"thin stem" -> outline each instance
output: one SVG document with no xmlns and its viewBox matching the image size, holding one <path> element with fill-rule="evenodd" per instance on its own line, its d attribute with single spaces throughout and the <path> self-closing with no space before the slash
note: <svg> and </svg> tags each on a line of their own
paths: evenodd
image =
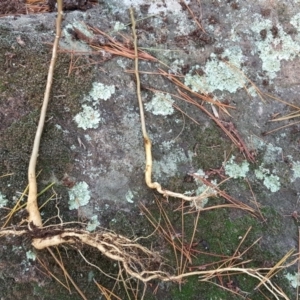
<svg viewBox="0 0 300 300">
<path fill-rule="evenodd" d="M 36 170 L 36 166 L 40 143 L 41 138 L 45 121 L 46 114 L 52 82 L 55 63 L 57 56 L 57 51 L 61 30 L 60 28 L 63 14 L 62 9 L 62 0 L 57 0 L 58 8 L 58 13 L 56 21 L 56 35 L 54 43 L 52 52 L 52 56 L 49 68 L 46 87 L 45 91 L 44 98 L 39 121 L 35 137 L 32 151 L 29 164 L 28 171 L 28 176 L 29 190 L 26 210 L 29 212 L 28 223 L 33 223 L 34 226 L 42 227 L 42 221 L 37 202 L 37 191 Z"/>
<path fill-rule="evenodd" d="M 203 193 L 194 197 L 187 196 L 183 194 L 170 191 L 162 188 L 162 186 L 157 182 L 152 182 L 152 167 L 153 163 L 152 156 L 152 149 L 151 151 L 152 146 L 151 141 L 147 133 L 146 129 L 144 112 L 142 100 L 140 90 L 140 82 L 138 66 L 138 56 L 137 41 L 137 37 L 135 29 L 136 24 L 133 10 L 131 7 L 130 12 L 132 27 L 132 31 L 134 40 L 135 66 L 135 72 L 137 88 L 137 94 L 139 106 L 142 131 L 144 140 L 145 154 L 146 158 L 145 179 L 146 183 L 148 187 L 152 189 L 156 189 L 159 193 L 166 197 L 171 196 L 169 197 L 179 198 L 188 201 L 193 201 L 202 202 L 206 197 Z"/>
</svg>

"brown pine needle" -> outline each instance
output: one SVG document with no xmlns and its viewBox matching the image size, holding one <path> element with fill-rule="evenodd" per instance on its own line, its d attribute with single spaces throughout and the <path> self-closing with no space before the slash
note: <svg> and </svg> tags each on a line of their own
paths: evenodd
<svg viewBox="0 0 300 300">
<path fill-rule="evenodd" d="M 124 57 L 132 59 L 135 59 L 135 53 L 134 49 L 131 48 L 123 43 L 119 42 L 109 35 L 97 28 L 92 27 L 88 26 L 89 29 L 95 34 L 99 34 L 103 36 L 108 40 L 107 44 L 103 45 L 96 45 L 92 40 L 88 40 L 89 46 L 96 50 L 103 50 L 113 55 L 123 56 Z M 157 61 L 157 59 L 151 55 L 144 51 L 140 50 L 138 50 L 138 55 L 139 59 L 154 61 Z"/>
<path fill-rule="evenodd" d="M 66 285 L 58 278 L 51 272 L 44 262 L 37 257 L 38 262 L 39 262 L 49 275 L 54 279 L 61 285 L 71 293 L 71 291 L 69 287 L 69 286 Z"/>
<path fill-rule="evenodd" d="M 263 134 L 264 136 L 275 132 L 282 129 L 289 127 L 293 125 L 295 125 L 300 123 L 300 121 L 298 121 L 282 126 L 279 127 L 274 129 L 267 132 L 264 132 Z M 278 121 L 280 120 L 275 120 Z"/>
<path fill-rule="evenodd" d="M 286 253 L 283 258 L 274 265 L 265 276 L 263 280 L 255 287 L 255 291 L 257 289 L 273 276 L 280 270 L 280 268 L 286 261 L 294 252 L 296 250 L 292 249 Z"/>
<path fill-rule="evenodd" d="M 177 80 L 177 76 L 170 74 L 165 71 L 161 69 L 159 69 L 160 73 L 179 87 L 187 91 L 201 100 L 214 104 L 221 109 L 227 114 L 230 116 L 226 108 L 230 108 L 234 109 L 234 107 L 215 100 L 208 96 L 203 95 L 199 93 L 192 91 L 189 87 L 184 84 L 178 79 Z"/>
<path fill-rule="evenodd" d="M 59 260 L 51 249 L 51 248 L 48 247 L 47 249 L 50 253 L 51 255 L 59 266 L 63 272 L 64 274 L 72 284 L 73 286 L 77 291 L 82 298 L 82 299 L 87 300 L 88 300 L 83 293 L 76 284 L 65 268 L 62 262 Z"/>
<path fill-rule="evenodd" d="M 18 200 L 14 206 L 10 211 L 5 217 L 7 219 L 3 225 L 2 225 L 1 229 L 4 229 L 7 225 L 14 214 L 26 206 L 26 204 L 21 205 L 20 203 L 24 198 L 28 190 L 28 185 L 25 190 L 22 193 Z"/>
<path fill-rule="evenodd" d="M 97 286 L 103 295 L 107 300 L 111 300 L 112 298 L 110 297 L 113 297 L 118 300 L 122 300 L 122 298 L 121 298 L 116 295 L 111 291 L 103 286 L 94 279 L 93 280 L 94 282 Z"/>
<path fill-rule="evenodd" d="M 239 135 L 236 130 L 231 130 L 227 129 L 225 125 L 223 124 L 226 123 L 217 118 L 211 113 L 202 105 L 200 104 L 192 98 L 185 93 L 178 89 L 178 92 L 186 102 L 190 103 L 194 105 L 200 109 L 208 115 L 224 132 L 231 140 L 240 150 L 240 151 L 244 153 L 247 158 L 250 162 L 255 162 L 255 159 L 248 149 L 245 143 Z"/>
<path fill-rule="evenodd" d="M 185 2 L 186 1 L 182 0 L 179 2 L 186 7 L 193 18 L 195 22 L 198 26 L 200 30 L 202 30 L 205 34 L 206 32 L 205 30 L 201 24 L 195 16 L 194 12 L 191 9 Z"/>
</svg>

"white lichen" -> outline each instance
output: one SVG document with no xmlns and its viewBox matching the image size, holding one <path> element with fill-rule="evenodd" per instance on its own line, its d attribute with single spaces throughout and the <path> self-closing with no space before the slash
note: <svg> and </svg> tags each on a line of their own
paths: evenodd
<svg viewBox="0 0 300 300">
<path fill-rule="evenodd" d="M 94 82 L 91 90 L 89 93 L 90 98 L 97 103 L 98 100 L 101 99 L 106 101 L 107 100 L 115 93 L 115 86 L 113 85 L 110 86 L 102 84 L 103 83 L 98 82 Z"/>
<path fill-rule="evenodd" d="M 3 195 L 0 191 L 0 208 L 5 207 L 6 206 L 8 201 L 5 195 Z"/>
<path fill-rule="evenodd" d="M 290 23 L 296 28 L 299 33 L 300 31 L 300 13 L 297 14 L 291 18 L 291 19 Z"/>
<path fill-rule="evenodd" d="M 264 181 L 263 179 L 263 184 L 273 193 L 278 191 L 279 189 L 280 191 L 280 181 L 278 176 L 272 174 L 268 176 L 265 176 Z"/>
<path fill-rule="evenodd" d="M 181 72 L 181 68 L 184 64 L 184 61 L 181 59 L 175 59 L 177 60 L 173 61 L 169 67 L 170 67 L 170 72 L 175 73 L 173 74 L 179 73 Z"/>
<path fill-rule="evenodd" d="M 249 170 L 249 163 L 245 160 L 244 160 L 239 164 L 238 164 L 234 162 L 235 156 L 231 156 L 231 158 L 224 164 L 225 174 L 233 178 L 245 178 Z"/>
<path fill-rule="evenodd" d="M 287 273 L 285 276 L 286 278 L 290 283 L 293 288 L 298 288 L 296 287 L 300 286 L 300 282 L 299 273 L 291 274 L 292 273 Z"/>
<path fill-rule="evenodd" d="M 170 151 L 174 146 L 174 141 L 163 141 L 159 147 L 162 151 Z"/>
<path fill-rule="evenodd" d="M 198 186 L 196 190 L 187 191 L 183 194 L 187 195 L 192 196 L 198 195 L 196 196 L 202 196 L 198 199 L 193 201 L 191 201 L 190 205 L 191 207 L 195 207 L 197 209 L 202 209 L 207 204 L 210 197 L 214 197 L 218 194 L 217 190 L 212 187 L 205 184 L 199 179 L 196 179 L 195 181 L 197 185 Z M 208 178 L 207 177 L 205 173 L 202 169 L 199 169 L 198 171 L 194 173 L 196 175 L 204 178 Z M 215 186 L 217 186 L 217 181 L 214 180 L 210 182 Z"/>
<path fill-rule="evenodd" d="M 293 177 L 291 178 L 291 182 L 293 182 L 298 178 L 300 178 L 300 162 L 298 161 L 294 162 L 292 162 Z"/>
<path fill-rule="evenodd" d="M 233 47 L 225 50 L 221 57 L 227 58 L 227 62 L 219 60 L 215 54 L 211 54 L 210 60 L 206 64 L 203 69 L 204 74 L 200 76 L 199 74 L 192 75 L 191 72 L 185 76 L 185 85 L 190 86 L 193 91 L 198 92 L 208 93 L 212 93 L 216 90 L 227 91 L 231 93 L 235 93 L 239 89 L 244 87 L 246 82 L 245 77 L 241 76 L 241 73 L 239 72 L 240 66 L 243 61 L 243 57 L 241 49 L 237 47 Z M 198 67 L 196 65 L 193 70 Z"/>
<path fill-rule="evenodd" d="M 119 31 L 127 29 L 126 28 L 125 24 L 124 24 L 121 22 L 117 21 L 114 26 L 114 31 Z"/>
<path fill-rule="evenodd" d="M 174 101 L 170 95 L 161 93 L 156 93 L 154 97 L 151 100 L 151 101 L 145 104 L 145 108 L 146 110 L 151 112 L 155 115 L 162 115 L 164 116 L 173 114 L 174 110 L 173 105 Z"/>
<path fill-rule="evenodd" d="M 254 171 L 256 178 L 260 180 L 263 180 L 263 184 L 272 192 L 277 192 L 280 188 L 280 179 L 277 175 L 271 174 L 270 170 L 263 167 L 265 166 L 261 165 L 259 168 Z"/>
<path fill-rule="evenodd" d="M 170 11 L 174 14 L 176 14 L 182 11 L 182 7 L 178 1 L 176 0 L 167 0 L 169 1 L 159 0 L 152 1 L 146 0 L 122 0 L 123 4 L 127 7 L 135 7 L 139 10 L 140 6 L 145 4 L 149 6 L 148 9 L 148 14 L 151 15 L 153 14 L 156 15 L 160 13 L 167 13 L 165 12 Z M 187 0 L 184 2 L 188 5 L 191 1 Z M 117 1 L 118 5 L 120 4 L 120 1 Z"/>
<path fill-rule="evenodd" d="M 282 152 L 282 148 L 275 146 L 270 143 L 269 142 L 266 146 L 266 151 L 265 151 L 263 159 L 264 163 L 269 164 L 274 162 Z"/>
<path fill-rule="evenodd" d="M 97 227 L 98 226 L 100 225 L 100 221 L 99 223 L 98 218 L 95 214 L 95 216 L 92 216 L 87 225 L 86 230 L 91 232 L 95 230 Z"/>
<path fill-rule="evenodd" d="M 262 69 L 266 72 L 270 79 L 274 79 L 281 67 L 281 60 L 290 60 L 295 58 L 299 54 L 300 50 L 300 44 L 293 40 L 291 36 L 285 32 L 280 24 L 276 24 L 277 33 L 275 37 L 271 30 L 274 26 L 274 22 L 271 20 L 262 18 L 260 15 L 255 15 L 255 19 L 252 26 L 251 25 L 251 30 L 255 33 L 257 37 L 256 48 L 256 53 L 258 53 L 260 58 L 262 61 Z M 296 25 L 298 24 L 298 17 L 294 17 L 291 22 Z M 266 33 L 264 38 L 261 37 L 261 30 L 265 30 Z"/>
<path fill-rule="evenodd" d="M 74 209 L 78 209 L 81 206 L 87 205 L 91 197 L 91 194 L 87 183 L 83 181 L 84 182 L 80 182 L 75 185 L 69 191 L 69 202 L 68 200 L 69 208 L 70 210 Z"/>
<path fill-rule="evenodd" d="M 195 175 L 206 178 L 207 177 L 204 171 L 202 170 L 204 169 L 200 169 L 196 171 L 195 174 Z"/>
<path fill-rule="evenodd" d="M 179 172 L 179 165 L 181 164 L 185 164 L 190 163 L 193 154 L 192 154 L 191 150 L 186 153 L 182 150 L 174 146 L 169 152 L 162 156 L 162 157 L 159 161 L 154 159 L 153 164 L 153 174 L 155 178 L 164 178 L 174 176 Z"/>
<path fill-rule="evenodd" d="M 200 209 L 204 207 L 208 202 L 210 197 L 214 197 L 218 194 L 216 190 L 213 188 L 204 184 L 200 181 L 197 181 L 198 185 L 198 187 L 196 191 L 196 195 L 201 195 L 201 199 L 194 201 L 193 201 L 191 205 L 194 206 L 195 206 L 196 209 Z M 216 186 L 217 186 L 217 182 L 213 180 L 211 183 Z"/>
<path fill-rule="evenodd" d="M 73 118 L 76 122 L 79 128 L 83 128 L 84 130 L 92 128 L 98 128 L 99 124 L 101 120 L 99 111 L 95 110 L 94 108 L 89 106 L 85 104 L 83 104 L 82 107 L 83 110 L 79 113 Z"/>
<path fill-rule="evenodd" d="M 32 251 L 30 250 L 26 252 L 26 256 L 27 260 L 31 260 L 35 261 L 36 259 L 36 254 Z"/>
<path fill-rule="evenodd" d="M 125 197 L 126 201 L 129 203 L 133 203 L 134 201 L 133 200 L 134 196 L 133 192 L 129 189 L 126 194 Z"/>
<path fill-rule="evenodd" d="M 262 164 L 261 167 L 260 165 L 258 170 L 257 168 L 254 172 L 257 179 L 262 180 L 266 177 L 265 176 L 270 174 L 270 173 L 269 169 L 264 168 Z"/>
</svg>

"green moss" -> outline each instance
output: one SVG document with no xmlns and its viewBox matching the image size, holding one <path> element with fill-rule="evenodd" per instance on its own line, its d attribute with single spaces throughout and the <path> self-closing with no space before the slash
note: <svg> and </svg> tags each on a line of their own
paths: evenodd
<svg viewBox="0 0 300 300">
<path fill-rule="evenodd" d="M 19 186 L 24 185 L 27 180 L 27 170 L 35 132 L 38 118 L 38 111 L 34 111 L 23 118 L 18 122 L 13 123 L 5 132 L 3 132 L 1 137 L 2 139 L 3 159 L 0 155 L 0 160 L 3 164 L 3 170 L 7 170 L 7 172 L 13 172 L 14 174 L 11 178 L 11 180 L 16 181 L 20 184 Z"/>
<path fill-rule="evenodd" d="M 9 184 L 12 188 L 17 186 L 21 189 L 27 185 L 27 170 L 43 98 L 51 55 L 51 47 L 45 46 L 33 40 L 29 40 L 25 37 L 26 47 L 22 48 L 16 42 L 16 36 L 12 34 L 7 35 L 6 30 L 0 28 L 1 40 L 0 62 L 3 67 L 0 71 L 0 92 L 4 93 L 0 101 L 0 106 L 9 108 L 8 99 L 19 99 L 12 103 L 17 106 L 16 117 L 12 117 L 0 128 L 1 134 L 0 169 L 4 172 L 12 172 L 15 174 L 9 178 Z M 43 170 L 39 180 L 49 181 L 49 177 L 53 175 L 59 179 L 70 169 L 72 164 L 73 154 L 70 150 L 70 145 L 75 143 L 74 135 L 65 136 L 62 130 L 58 130 L 55 126 L 58 122 L 65 129 L 65 119 L 71 119 L 80 109 L 80 99 L 90 90 L 92 72 L 85 57 L 78 58 L 77 64 L 82 66 L 75 70 L 68 76 L 70 64 L 70 55 L 59 53 L 56 64 L 50 101 L 47 113 L 45 126 L 40 147 L 37 170 Z M 16 46 L 12 52 L 12 44 Z M 12 190 L 8 194 L 16 193 Z"/>
<path fill-rule="evenodd" d="M 190 149 L 196 154 L 193 158 L 193 162 L 197 167 L 202 169 L 207 170 L 211 168 L 220 168 L 224 159 L 224 151 L 230 152 L 232 146 L 228 138 L 224 138 L 222 131 L 217 125 L 213 124 L 210 125 L 203 130 L 197 125 L 192 124 L 190 129 L 191 135 L 191 139 L 195 142 L 194 149 Z"/>
<path fill-rule="evenodd" d="M 225 256 L 232 256 L 239 247 L 239 253 L 246 251 L 241 259 L 252 261 L 243 267 L 262 267 L 266 264 L 273 265 L 282 258 L 275 249 L 271 252 L 259 244 L 252 245 L 258 238 L 266 236 L 274 236 L 280 232 L 283 226 L 282 219 L 274 210 L 267 208 L 262 211 L 265 218 L 270 221 L 272 226 L 267 226 L 258 219 L 238 210 L 219 209 L 202 212 L 200 215 L 199 221 L 193 243 L 195 243 L 193 250 L 198 251 L 192 258 L 193 262 L 188 267 L 202 266 L 219 260 Z M 205 295 L 205 299 L 238 299 L 229 292 L 222 289 L 211 283 L 200 282 L 197 276 L 186 278 L 179 288 L 175 283 L 170 288 L 173 299 L 198 299 L 198 295 Z M 181 238 L 185 244 L 189 244 L 194 231 L 195 219 L 195 214 L 185 214 L 183 222 L 181 211 L 176 210 L 176 204 L 169 202 L 164 208 L 172 225 L 177 233 L 182 234 Z M 261 300 L 261 294 L 254 289 L 259 282 L 256 279 L 244 274 L 223 277 L 222 281 L 225 286 L 232 280 L 240 290 L 249 293 L 252 299 Z M 160 245 L 164 249 L 163 256 L 167 258 L 168 265 L 173 267 L 173 272 L 176 272 L 176 261 L 173 249 L 170 245 Z M 289 292 L 286 286 L 287 281 L 283 279 L 281 272 L 276 279 L 276 283 L 283 288 L 285 292 Z M 224 201 L 220 199 L 212 199 L 211 205 L 221 204 Z M 240 247 L 238 246 L 250 227 L 252 227 L 245 240 Z M 159 213 L 154 211 L 152 215 L 156 215 L 157 220 L 162 217 Z M 162 219 L 160 225 L 164 228 L 169 228 Z M 221 282 L 215 277 L 214 283 L 221 284 Z M 269 293 L 262 287 L 262 291 L 267 294 Z M 216 253 L 219 257 L 211 256 Z"/>
</svg>

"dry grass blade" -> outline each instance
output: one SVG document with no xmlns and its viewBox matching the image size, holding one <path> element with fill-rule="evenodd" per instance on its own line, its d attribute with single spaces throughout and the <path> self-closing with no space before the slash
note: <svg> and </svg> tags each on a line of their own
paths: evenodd
<svg viewBox="0 0 300 300">
<path fill-rule="evenodd" d="M 179 266 L 179 260 L 177 252 L 181 253 L 183 255 L 191 262 L 191 258 L 189 252 L 183 250 L 185 250 L 183 247 L 183 242 L 181 241 L 180 236 L 175 230 L 172 225 L 167 214 L 163 208 L 161 201 L 160 201 L 156 197 L 156 203 L 160 212 L 161 219 L 158 221 L 154 218 L 150 211 L 142 204 L 141 203 L 141 208 L 146 217 L 155 229 L 166 241 L 166 242 L 170 244 L 173 249 L 174 254 L 177 266 Z"/>
<path fill-rule="evenodd" d="M 131 280 L 126 280 L 126 279 L 123 274 L 124 271 L 119 262 L 119 276 L 121 279 L 121 283 L 122 283 L 126 293 L 127 297 L 129 300 L 133 299 L 131 296 L 131 292 L 133 295 L 134 299 L 138 300 L 139 288 L 138 290 L 139 284 L 139 280 L 135 281 L 136 288 L 133 287 L 132 282 Z M 143 296 L 142 296 L 140 300 L 143 300 Z M 126 277 L 126 273 L 125 271 L 125 275 Z"/>
<path fill-rule="evenodd" d="M 185 93 L 178 89 L 179 94 L 180 94 L 185 101 L 194 105 L 200 109 L 208 115 L 224 132 L 230 139 L 240 150 L 240 151 L 244 153 L 247 159 L 252 162 L 256 162 L 254 157 L 248 149 L 245 143 L 239 135 L 231 122 L 227 124 L 214 116 L 214 115 L 207 110 L 204 106 L 200 104 L 192 98 Z"/>
<path fill-rule="evenodd" d="M 255 240 L 252 244 L 242 251 L 241 252 L 241 247 L 244 243 L 251 229 L 251 226 L 244 235 L 232 256 L 224 257 L 205 252 L 200 254 L 212 256 L 216 258 L 219 257 L 222 259 L 199 266 L 189 266 L 189 272 L 185 272 L 185 263 L 178 259 L 176 253 L 175 256 L 178 269 L 182 271 L 178 275 L 168 276 L 169 280 L 175 281 L 180 284 L 184 278 L 192 276 L 198 276 L 199 280 L 209 282 L 215 284 L 214 279 L 217 279 L 222 282 L 222 276 L 227 278 L 239 274 L 244 274 L 257 279 L 259 282 L 257 289 L 261 286 L 263 286 L 273 295 L 275 299 L 280 299 L 282 298 L 288 300 L 288 298 L 280 288 L 271 282 L 271 277 L 284 268 L 295 263 L 294 261 L 286 265 L 284 265 L 287 259 L 291 256 L 292 252 L 287 253 L 273 268 L 254 268 L 245 266 L 251 262 L 251 260 L 242 260 L 242 258 L 260 239 Z M 163 221 L 156 221 L 152 214 L 146 207 L 142 206 L 143 211 L 152 224 L 163 236 L 168 243 L 173 247 L 174 251 L 178 251 L 183 255 L 182 257 L 186 256 L 186 251 L 191 256 L 192 244 L 194 237 L 194 232 L 188 245 L 188 247 L 181 247 L 178 245 L 184 245 L 183 239 L 188 238 L 178 234 L 175 239 L 170 235 L 170 231 L 164 229 L 167 227 Z M 156 201 L 161 215 L 167 215 L 160 201 Z M 217 285 L 231 292 L 235 292 L 234 290 L 228 289 L 222 285 Z M 195 230 L 197 227 L 197 222 L 198 218 L 196 218 L 195 225 Z M 163 220 L 169 220 L 169 217 L 164 217 Z M 165 281 L 165 278 L 159 278 L 164 281 Z M 242 296 L 239 292 L 237 295 Z M 179 243 L 175 243 L 176 239 Z M 195 253 L 199 253 L 196 250 Z M 190 271 L 194 269 L 196 271 Z"/>
<path fill-rule="evenodd" d="M 226 108 L 230 108 L 234 109 L 234 107 L 215 100 L 208 96 L 197 93 L 193 91 L 179 80 L 176 76 L 168 73 L 161 69 L 159 69 L 161 75 L 162 75 L 174 83 L 176 86 L 181 88 L 185 90 L 195 96 L 201 100 L 215 105 L 221 109 L 228 115 L 230 116 Z"/>
<path fill-rule="evenodd" d="M 206 185 L 216 190 L 217 193 L 228 201 L 236 208 L 244 210 L 250 213 L 254 216 L 257 217 L 261 215 L 259 214 L 258 214 L 256 210 L 249 206 L 237 200 L 231 196 L 229 195 L 224 191 L 223 191 L 204 178 L 196 174 L 192 174 L 192 176 L 204 183 Z"/>
<path fill-rule="evenodd" d="M 282 117 L 276 118 L 269 121 L 271 122 L 280 121 L 289 120 L 295 118 L 300 117 L 300 111 L 296 111 L 296 112 L 291 113 Z"/>
<path fill-rule="evenodd" d="M 191 9 L 186 3 L 184 0 L 181 0 L 180 3 L 182 5 L 186 8 L 187 8 L 189 12 L 193 18 L 195 22 L 198 26 L 200 30 L 201 30 L 205 33 L 206 32 L 202 25 L 201 24 L 196 17 L 194 13 Z"/>
<path fill-rule="evenodd" d="M 71 291 L 69 286 L 64 284 L 62 281 L 53 274 L 42 260 L 37 257 L 37 259 L 41 266 L 45 269 L 47 273 L 61 285 L 66 289 L 68 290 L 71 295 Z"/>
<path fill-rule="evenodd" d="M 264 279 L 257 285 L 255 289 L 258 289 L 261 285 L 265 285 L 263 284 L 272 277 L 279 271 L 279 267 L 283 265 L 287 260 L 294 252 L 294 249 L 292 249 L 287 253 L 286 253 L 284 257 L 274 265 L 274 267 L 270 269 L 268 273 L 266 274 Z"/>
<path fill-rule="evenodd" d="M 275 129 L 271 130 L 267 132 L 263 132 L 263 134 L 264 136 L 272 133 L 285 128 L 295 125 L 300 123 L 300 121 L 297 121 L 283 126 L 281 126 Z M 277 120 L 275 121 L 279 121 L 281 120 Z"/>
<path fill-rule="evenodd" d="M 93 280 L 94 282 L 97 286 L 102 294 L 105 298 L 105 299 L 110 300 L 114 299 L 118 300 L 122 300 L 122 298 L 121 298 L 116 295 L 111 291 L 103 286 L 94 279 Z"/>
<path fill-rule="evenodd" d="M 296 114 L 300 113 L 300 107 L 283 100 L 268 93 L 266 93 L 264 94 L 270 98 L 287 105 L 287 106 L 291 106 L 290 107 L 295 109 L 296 111 L 291 114 L 292 116 L 288 115 L 287 115 L 288 117 L 287 118 L 285 117 L 276 118 L 271 120 L 272 121 L 277 121 L 286 120 L 290 118 L 295 117 L 295 116 L 292 115 Z M 295 115 L 298 116 L 300 115 Z"/>
<path fill-rule="evenodd" d="M 2 225 L 1 229 L 4 229 L 7 225 L 15 213 L 22 209 L 27 205 L 25 204 L 21 205 L 20 203 L 24 198 L 28 190 L 28 185 L 25 190 L 22 193 L 18 200 L 14 206 L 6 216 L 5 215 L 6 220 L 4 224 Z"/>
<path fill-rule="evenodd" d="M 255 91 L 258 95 L 262 101 L 263 102 L 265 103 L 266 102 L 263 96 L 265 95 L 254 83 L 244 72 L 237 67 L 231 63 L 225 60 L 222 60 L 224 64 L 225 64 L 230 68 L 239 73 L 243 76 L 242 77 L 246 78 L 247 81 L 251 84 Z M 249 96 L 249 92 L 248 89 L 244 86 L 244 87 L 248 94 Z"/>
<path fill-rule="evenodd" d="M 284 121 L 300 117 L 300 107 L 296 105 L 290 103 L 272 95 L 267 93 L 265 93 L 265 95 L 272 99 L 273 99 L 286 105 L 296 110 L 291 113 L 281 117 L 271 119 L 270 122 Z M 264 135 L 268 135 L 269 134 L 288 127 L 295 125 L 300 123 L 300 121 L 295 121 L 295 122 L 282 126 L 264 133 Z"/>
<path fill-rule="evenodd" d="M 99 35 L 104 37 L 108 40 L 107 41 L 104 45 L 100 45 L 96 40 L 98 39 L 88 39 L 87 37 L 86 41 L 90 46 L 92 48 L 98 51 L 103 50 L 113 55 L 123 56 L 124 57 L 132 59 L 135 59 L 135 52 L 130 41 L 126 41 L 122 43 L 118 41 L 117 40 L 106 33 L 97 28 L 96 28 L 89 26 L 88 27 L 96 36 Z M 157 59 L 146 52 L 141 50 L 138 50 L 138 58 L 143 60 L 156 61 L 157 61 Z"/>
<path fill-rule="evenodd" d="M 257 212 L 258 212 L 262 221 L 265 222 L 266 220 L 261 211 L 260 210 L 260 205 L 257 201 L 256 197 L 254 193 L 251 185 L 248 179 L 246 177 L 246 181 L 249 187 L 250 191 L 252 195 L 252 199 L 253 199 L 252 201 L 250 200 L 252 203 L 254 202 L 256 209 L 257 207 Z"/>
<path fill-rule="evenodd" d="M 72 284 L 82 298 L 82 299 L 87 300 L 87 299 L 83 293 L 76 284 L 65 268 L 63 264 L 56 256 L 52 250 L 48 247 L 47 249 L 50 253 L 52 257 L 53 257 L 55 261 L 59 266 L 63 272 L 65 276 Z"/>
</svg>

